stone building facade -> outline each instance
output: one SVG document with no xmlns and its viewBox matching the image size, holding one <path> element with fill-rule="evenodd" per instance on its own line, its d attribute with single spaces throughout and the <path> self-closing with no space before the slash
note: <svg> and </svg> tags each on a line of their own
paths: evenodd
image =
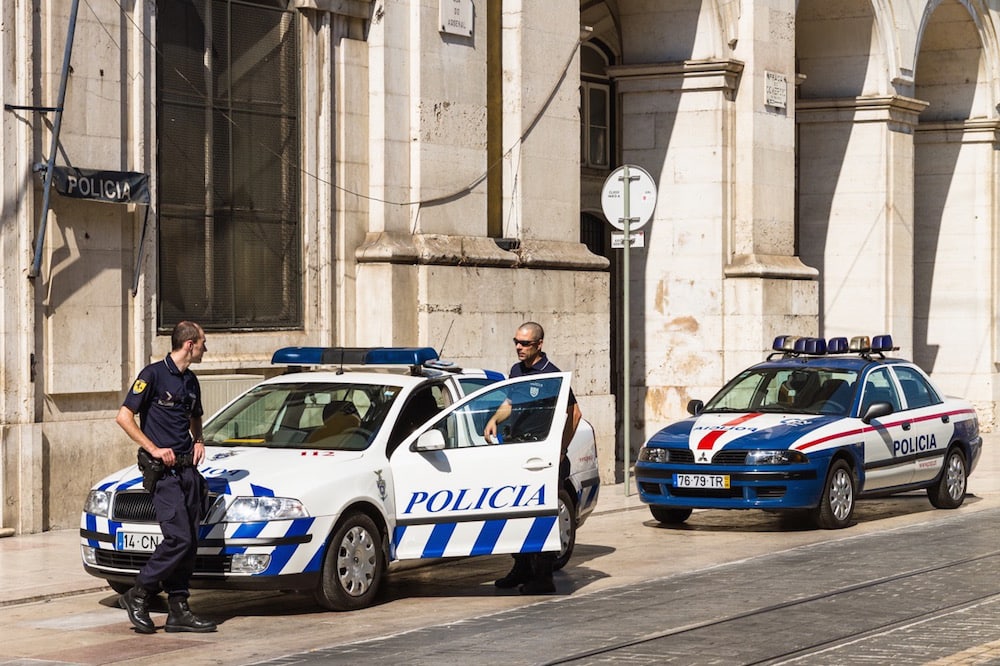
<svg viewBox="0 0 1000 666">
<path fill-rule="evenodd" d="M 510 334 L 525 318 L 540 321 L 547 329 L 546 351 L 574 376 L 574 390 L 598 435 L 603 479 L 621 479 L 623 463 L 654 430 L 682 415 L 688 398 L 709 396 L 731 373 L 758 359 L 776 333 L 851 335 L 888 333 L 948 391 L 974 399 L 986 424 L 995 422 L 996 314 L 997 12 L 983 0 L 151 0 L 131 3 L 60 1 L 4 4 L 0 10 L 2 248 L 0 351 L 0 531 L 29 532 L 74 526 L 88 486 L 134 457 L 112 419 L 137 369 L 168 352 L 167 331 L 181 317 L 205 324 L 209 351 L 198 369 L 210 409 L 270 372 L 271 351 L 287 345 L 431 345 L 462 365 L 506 369 L 513 360 Z M 622 257 L 601 210 L 601 186 L 621 164 L 642 166 L 657 183 L 657 205 L 630 260 L 630 306 L 622 303 Z M 43 187 L 50 162 L 58 167 L 148 174 L 150 203 L 114 204 L 64 196 Z M 630 385 L 622 387 L 623 350 L 628 347 Z M 626 398 L 632 415 L 627 430 L 619 421 Z"/>
</svg>

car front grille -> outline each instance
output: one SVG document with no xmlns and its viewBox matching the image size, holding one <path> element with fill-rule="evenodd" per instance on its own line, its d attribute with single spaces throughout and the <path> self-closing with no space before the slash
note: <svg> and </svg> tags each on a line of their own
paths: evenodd
<svg viewBox="0 0 1000 666">
<path fill-rule="evenodd" d="M 139 523 L 149 523 L 154 524 L 158 523 L 152 501 L 152 496 L 143 490 L 130 490 L 121 492 L 115 494 L 111 519 L 118 522 Z M 208 507 L 214 506 L 218 493 L 209 493 Z"/>
<path fill-rule="evenodd" d="M 151 495 L 143 490 L 116 492 L 111 519 L 119 522 L 142 523 L 157 523 Z"/>
<path fill-rule="evenodd" d="M 119 551 L 103 549 L 95 549 L 96 565 L 104 567 L 129 570 L 139 570 L 148 560 L 151 554 Z M 214 556 L 197 556 L 195 564 L 195 574 L 224 574 L 230 572 L 232 555 L 216 555 Z"/>
<path fill-rule="evenodd" d="M 712 461 L 713 464 L 722 465 L 744 465 L 745 463 L 747 452 L 744 450 L 722 450 L 713 456 Z"/>
</svg>

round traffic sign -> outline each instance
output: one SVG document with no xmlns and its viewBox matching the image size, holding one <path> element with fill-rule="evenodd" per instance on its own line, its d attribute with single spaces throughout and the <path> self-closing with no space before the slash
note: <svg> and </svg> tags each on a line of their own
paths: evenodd
<svg viewBox="0 0 1000 666">
<path fill-rule="evenodd" d="M 632 165 L 626 165 L 618 168 L 609 175 L 604 184 L 601 195 L 602 209 L 610 224 L 620 230 L 625 230 L 625 173 L 627 169 L 629 181 L 629 230 L 640 229 L 651 217 L 656 204 L 656 187 L 650 175 L 643 168 Z"/>
</svg>

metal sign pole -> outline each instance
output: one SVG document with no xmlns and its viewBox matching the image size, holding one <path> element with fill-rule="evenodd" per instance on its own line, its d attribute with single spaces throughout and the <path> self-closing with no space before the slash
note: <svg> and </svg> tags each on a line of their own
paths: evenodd
<svg viewBox="0 0 1000 666">
<path fill-rule="evenodd" d="M 630 200 L 631 180 L 628 166 L 624 164 L 622 173 L 623 189 L 623 228 L 624 236 L 623 259 L 623 389 L 624 396 L 623 405 L 623 435 L 625 496 L 631 495 L 631 461 L 630 432 L 631 428 L 630 413 L 631 393 L 630 388 L 630 266 L 629 259 L 631 252 L 630 229 L 631 204 Z"/>
<path fill-rule="evenodd" d="M 609 223 L 614 227 L 623 231 L 622 292 L 623 376 L 622 401 L 622 437 L 624 452 L 624 479 L 626 496 L 631 494 L 631 441 L 630 312 L 630 257 L 632 246 L 632 232 L 642 227 L 653 216 L 656 200 L 656 187 L 650 175 L 642 167 L 623 165 L 608 176 L 602 189 L 602 208 Z M 631 191 L 633 183 L 637 186 L 636 201 L 632 201 Z M 643 235 L 635 236 L 641 248 Z M 617 247 L 615 234 L 612 234 L 613 247 Z"/>
</svg>

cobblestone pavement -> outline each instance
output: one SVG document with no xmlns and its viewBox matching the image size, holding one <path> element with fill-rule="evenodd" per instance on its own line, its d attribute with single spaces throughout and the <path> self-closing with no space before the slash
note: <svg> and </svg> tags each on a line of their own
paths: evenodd
<svg viewBox="0 0 1000 666">
<path fill-rule="evenodd" d="M 445 665 L 502 661 L 506 664 L 666 664 L 921 664 L 1000 664 L 1000 508 L 851 538 L 797 547 L 778 553 L 598 593 L 548 600 L 520 609 L 419 630 L 379 640 L 323 649 L 266 662 L 270 664 L 316 664 L 348 661 Z"/>
</svg>

